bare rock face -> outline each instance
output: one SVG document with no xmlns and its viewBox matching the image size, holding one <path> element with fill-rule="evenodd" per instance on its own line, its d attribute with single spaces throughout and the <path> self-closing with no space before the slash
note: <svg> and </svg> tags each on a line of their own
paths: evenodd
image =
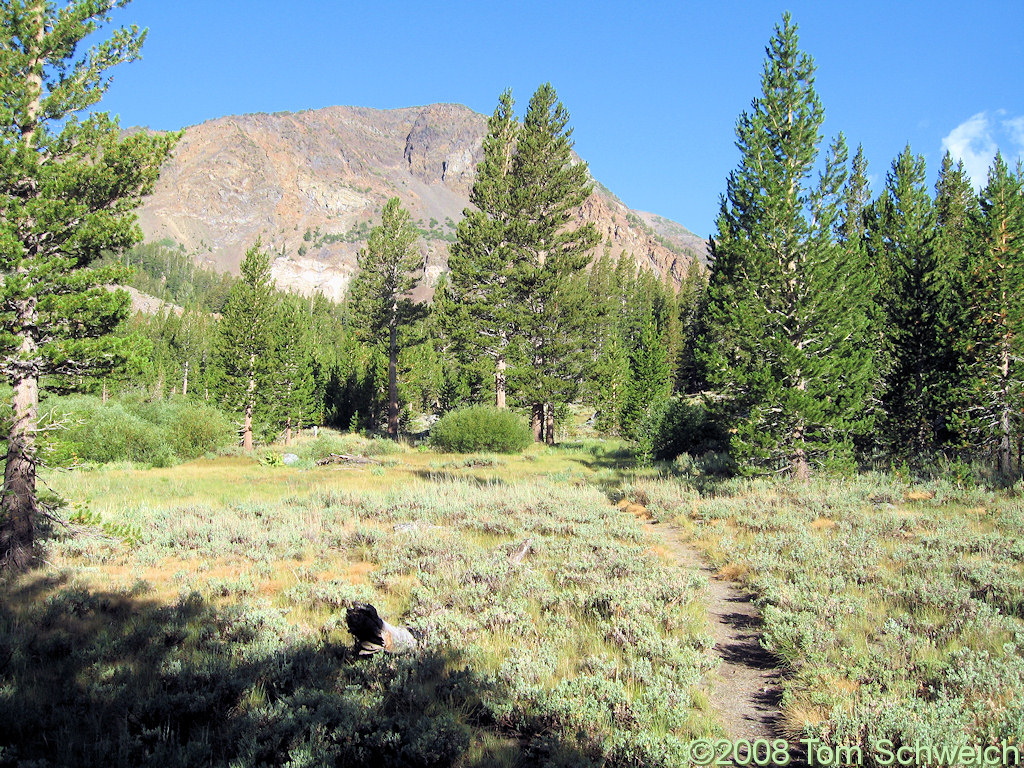
<svg viewBox="0 0 1024 768">
<path fill-rule="evenodd" d="M 486 129 L 486 118 L 461 105 L 439 104 L 391 111 L 339 106 L 302 112 L 225 117 L 188 128 L 154 190 L 138 212 L 147 241 L 169 239 L 181 244 L 206 265 L 236 273 L 247 249 L 258 239 L 275 257 L 272 267 L 277 285 L 305 293 L 320 292 L 334 299 L 342 297 L 355 271 L 357 254 L 388 198 L 398 195 L 421 231 L 420 246 L 426 261 L 425 278 L 416 298 L 427 298 L 447 263 L 448 247 L 468 200 Z M 598 184 L 596 190 L 580 210 L 579 223 L 594 221 L 614 256 L 627 252 L 662 276 L 667 271 L 678 284 L 693 257 L 705 259 L 705 243 L 676 223 L 630 210 Z"/>
<path fill-rule="evenodd" d="M 482 156 L 482 140 L 485 132 L 481 130 L 481 117 L 459 105 L 439 104 L 425 107 L 416 119 L 406 139 L 404 155 L 412 175 L 427 184 L 435 184 L 438 180 L 445 186 L 468 200 L 476 165 Z"/>
</svg>

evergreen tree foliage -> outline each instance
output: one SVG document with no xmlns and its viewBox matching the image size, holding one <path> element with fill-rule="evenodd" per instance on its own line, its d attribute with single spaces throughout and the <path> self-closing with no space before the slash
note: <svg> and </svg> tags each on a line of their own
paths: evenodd
<svg viewBox="0 0 1024 768">
<path fill-rule="evenodd" d="M 670 389 L 674 389 L 682 359 L 683 330 L 678 297 L 675 291 L 671 272 L 666 270 L 657 303 L 656 312 L 660 318 L 658 324 L 661 329 L 662 342 L 665 348 L 670 380 Z"/>
<path fill-rule="evenodd" d="M 520 255 L 509 240 L 509 228 L 515 212 L 512 206 L 512 163 L 519 127 L 513 112 L 514 102 L 510 91 L 506 89 L 488 123 L 488 132 L 483 143 L 483 158 L 477 169 L 469 200 L 476 208 L 466 209 L 456 229 L 456 240 L 450 248 L 447 287 L 435 297 L 435 305 L 441 326 L 464 360 L 486 357 L 493 361 L 495 372 L 495 401 L 498 408 L 506 408 L 506 375 L 508 348 L 514 336 L 519 297 L 511 277 Z"/>
<path fill-rule="evenodd" d="M 698 259 L 692 258 L 677 296 L 681 338 L 678 368 L 676 376 L 676 388 L 683 393 L 698 393 L 703 387 L 702 372 L 696 358 L 697 344 L 705 329 L 703 324 L 706 297 L 705 293 L 709 274 L 708 270 L 703 267 Z"/>
<path fill-rule="evenodd" d="M 290 445 L 294 431 L 311 422 L 314 411 L 314 382 L 313 351 L 311 344 L 309 317 L 303 306 L 303 299 L 296 297 L 290 297 L 277 304 L 272 330 L 274 341 L 273 356 L 274 370 L 271 382 L 270 402 L 273 406 L 275 424 L 284 430 L 285 444 Z"/>
<path fill-rule="evenodd" d="M 122 139 L 116 119 L 90 110 L 99 103 L 109 84 L 108 69 L 137 58 L 145 35 L 135 28 L 119 29 L 83 53 L 78 45 L 98 31 L 112 8 L 126 3 L 113 0 L 75 0 L 60 8 L 44 0 L 14 0 L 0 4 L 0 90 L 4 95 L 4 108 L 0 112 L 0 274 L 0 367 L 14 390 L 0 516 L 0 562 L 23 567 L 31 558 L 38 501 L 36 490 L 36 443 L 40 378 L 47 375 L 74 376 L 114 367 L 125 358 L 124 339 L 109 334 L 128 311 L 128 296 L 123 292 L 110 292 L 104 287 L 124 277 L 121 269 L 93 267 L 103 251 L 120 252 L 142 238 L 132 211 L 150 188 L 178 136 L 139 132 Z"/>
<path fill-rule="evenodd" d="M 423 258 L 416 246 L 417 234 L 411 223 L 409 212 L 401 207 L 400 200 L 396 197 L 388 200 L 382 212 L 382 223 L 371 231 L 366 247 L 360 250 L 358 257 L 359 271 L 350 288 L 351 307 L 358 322 L 357 328 L 366 340 L 387 349 L 388 369 L 388 409 L 387 432 L 392 439 L 397 439 L 399 426 L 399 401 L 397 375 L 398 359 L 398 335 L 400 327 L 407 325 L 416 315 L 416 310 L 408 296 L 421 278 L 417 274 L 423 267 Z"/>
<path fill-rule="evenodd" d="M 641 426 L 655 404 L 666 400 L 671 390 L 671 370 L 668 358 L 668 352 L 653 316 L 649 315 L 643 322 L 629 352 L 629 380 L 622 400 L 620 420 L 623 434 L 633 440 L 637 440 Z"/>
<path fill-rule="evenodd" d="M 944 351 L 940 336 L 943 303 L 938 256 L 935 240 L 935 210 L 925 185 L 925 161 L 906 148 L 894 161 L 886 181 L 886 189 L 868 217 L 868 240 L 870 255 L 878 274 L 878 302 L 883 315 L 883 346 L 881 368 L 882 439 L 895 457 L 907 460 L 918 460 L 932 454 L 938 446 L 939 431 L 944 423 L 943 390 Z"/>
<path fill-rule="evenodd" d="M 580 343 L 589 312 L 584 270 L 597 239 L 593 225 L 570 227 L 573 215 L 591 191 L 586 165 L 574 160 L 568 114 L 549 83 L 536 90 L 521 125 L 514 120 L 512 94 L 504 92 L 491 119 L 471 198 L 476 210 L 467 210 L 451 252 L 448 288 L 435 302 L 444 330 L 466 361 L 484 356 L 494 361 L 496 405 L 505 407 L 506 389 L 514 389 L 517 402 L 531 404 L 536 412 L 550 401 L 565 402 L 575 397 L 593 360 L 592 351 Z"/>
<path fill-rule="evenodd" d="M 529 103 L 512 164 L 512 204 L 516 214 L 510 223 L 510 239 L 520 256 L 512 272 L 522 308 L 518 337 L 526 364 L 518 373 L 520 399 L 532 403 L 535 413 L 541 404 L 565 403 L 574 400 L 585 377 L 587 358 L 585 348 L 580 343 L 588 318 L 588 296 L 584 271 L 600 238 L 593 223 L 570 227 L 574 214 L 593 190 L 586 165 L 573 159 L 569 116 L 549 82 L 540 86 Z M 554 442 L 552 406 L 545 426 L 547 442 Z"/>
<path fill-rule="evenodd" d="M 750 466 L 773 470 L 785 469 L 797 478 L 807 478 L 813 461 L 834 452 L 845 443 L 854 404 L 839 396 L 850 377 L 861 378 L 863 360 L 844 357 L 849 308 L 843 293 L 847 251 L 837 246 L 834 231 L 839 219 L 839 200 L 845 176 L 846 151 L 842 140 L 833 145 L 817 185 L 809 181 L 817 156 L 823 112 L 813 87 L 814 62 L 797 48 L 796 28 L 787 13 L 770 42 L 762 80 L 762 94 L 737 123 L 737 145 L 741 152 L 740 165 L 729 177 L 712 246 L 713 263 L 697 356 L 707 383 L 717 391 L 719 411 L 733 424 L 733 451 Z"/>
<path fill-rule="evenodd" d="M 273 383 L 277 373 L 275 354 L 275 322 L 277 318 L 277 304 L 270 272 L 270 257 L 258 240 L 247 252 L 240 268 L 240 278 L 231 289 L 220 321 L 217 354 L 221 374 L 219 385 L 222 400 L 230 412 L 242 415 L 240 435 L 244 450 L 253 450 L 253 420 L 271 417 L 274 401 Z"/>
<path fill-rule="evenodd" d="M 180 306 L 201 308 L 208 313 L 221 313 L 234 277 L 200 265 L 196 260 L 197 254 L 188 252 L 181 246 L 173 247 L 173 241 L 167 240 L 156 243 L 145 243 L 132 248 L 119 257 L 108 256 L 103 259 L 104 264 L 122 264 L 131 271 L 124 283 L 149 295 Z"/>
<path fill-rule="evenodd" d="M 980 196 L 980 215 L 977 226 L 980 246 L 973 275 L 973 298 L 970 350 L 973 361 L 971 394 L 972 442 L 990 456 L 994 454 L 997 471 L 1007 478 L 1021 473 L 1020 447 L 1022 422 L 1024 418 L 1024 181 L 1020 167 L 1014 175 L 999 154 L 990 169 L 987 182 Z M 1014 446 L 1017 450 L 1017 460 L 1012 460 Z"/>
<path fill-rule="evenodd" d="M 979 252 L 977 225 L 980 213 L 978 198 L 961 161 L 955 164 L 948 151 L 943 158 L 935 189 L 934 207 L 936 220 L 935 247 L 937 310 L 937 362 L 939 382 L 937 392 L 937 408 L 942 414 L 937 439 L 940 443 L 953 443 L 962 447 L 969 439 L 964 430 L 969 420 L 968 413 L 972 410 L 970 378 L 973 369 L 972 350 L 972 306 L 975 288 L 972 277 Z"/>
<path fill-rule="evenodd" d="M 843 349 L 856 360 L 851 370 L 857 376 L 841 389 L 841 394 L 850 404 L 849 410 L 856 418 L 847 425 L 849 438 L 862 458 L 868 458 L 875 445 L 875 426 L 880 412 L 881 382 L 879 365 L 882 345 L 880 312 L 877 303 L 877 274 L 871 263 L 867 243 L 867 216 L 872 202 L 863 148 L 859 146 L 850 164 L 850 172 L 841 194 L 839 218 L 836 227 L 836 237 L 846 265 L 843 291 L 849 309 L 844 318 L 848 334 L 842 341 Z"/>
</svg>

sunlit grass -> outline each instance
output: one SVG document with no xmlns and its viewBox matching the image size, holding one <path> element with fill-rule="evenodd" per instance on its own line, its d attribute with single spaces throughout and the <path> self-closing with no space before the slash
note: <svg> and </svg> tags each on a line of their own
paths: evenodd
<svg viewBox="0 0 1024 768">
<path fill-rule="evenodd" d="M 424 634 L 424 652 L 446 658 L 453 652 L 496 693 L 483 704 L 433 694 L 435 683 L 423 683 L 429 711 L 469 728 L 469 747 L 459 764 L 512 764 L 551 749 L 573 764 L 585 757 L 622 765 L 647 754 L 651 763 L 677 756 L 684 740 L 717 730 L 701 685 L 713 665 L 705 610 L 699 599 L 699 585 L 631 516 L 609 503 L 622 479 L 656 476 L 626 468 L 627 454 L 619 444 L 598 442 L 559 447 L 534 446 L 521 456 L 451 455 L 337 434 L 272 451 L 295 452 L 300 461 L 287 467 L 265 454 L 210 457 L 162 470 L 120 465 L 47 475 L 50 488 L 103 527 L 60 533 L 45 545 L 46 572 L 58 576 L 45 599 L 61 602 L 68 587 L 84 594 L 125 594 L 171 610 L 196 596 L 210 611 L 250 615 L 257 624 L 243 636 L 263 648 L 298 643 L 348 645 L 343 612 L 355 601 L 371 601 L 390 622 L 405 623 Z M 241 690 L 232 712 L 263 718 L 277 706 L 273 686 L 256 681 Z M 382 463 L 315 465 L 324 452 L 368 456 Z M 527 538 L 533 543 L 523 563 L 511 563 L 508 556 Z M 110 523 L 138 533 L 128 542 L 106 532 Z M 217 622 L 194 636 L 197 644 L 224 631 Z M 481 726 L 481 706 L 491 712 Z"/>
<path fill-rule="evenodd" d="M 636 481 L 626 492 L 645 494 L 661 519 L 672 519 L 726 578 L 740 581 L 758 595 L 766 621 L 764 640 L 789 670 L 784 707 L 789 736 L 812 735 L 840 744 L 887 737 L 896 741 L 957 739 L 1021 741 L 1024 707 L 1018 702 L 995 711 L 985 702 L 1005 699 L 1024 673 L 1024 554 L 1018 534 L 1024 521 L 1024 509 L 1015 497 L 978 488 L 962 488 L 940 481 L 916 488 L 891 477 L 877 476 L 843 480 L 817 480 L 806 486 L 761 480 L 724 480 L 698 495 L 686 480 Z"/>
</svg>

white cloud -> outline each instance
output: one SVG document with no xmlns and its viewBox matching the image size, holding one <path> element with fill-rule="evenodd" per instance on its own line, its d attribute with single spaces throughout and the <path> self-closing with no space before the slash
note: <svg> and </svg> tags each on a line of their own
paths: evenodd
<svg viewBox="0 0 1024 768">
<path fill-rule="evenodd" d="M 1002 121 L 1002 126 L 1012 141 L 1017 147 L 1017 156 L 1024 154 L 1024 116 L 1014 118 Z"/>
<path fill-rule="evenodd" d="M 973 116 L 953 129 L 942 141 L 943 150 L 950 152 L 954 159 L 962 161 L 967 172 L 977 189 L 986 182 L 988 168 L 999 149 L 992 136 L 991 125 L 987 113 L 983 112 Z"/>
<path fill-rule="evenodd" d="M 1024 156 L 1024 116 L 993 120 L 986 111 L 974 115 L 953 129 L 942 141 L 943 150 L 950 152 L 954 159 L 961 160 L 976 188 L 980 188 L 986 183 L 989 168 L 997 152 L 1001 151 L 1005 159 L 1011 163 Z M 1005 110 L 997 110 L 994 115 L 999 118 L 1006 114 Z"/>
</svg>

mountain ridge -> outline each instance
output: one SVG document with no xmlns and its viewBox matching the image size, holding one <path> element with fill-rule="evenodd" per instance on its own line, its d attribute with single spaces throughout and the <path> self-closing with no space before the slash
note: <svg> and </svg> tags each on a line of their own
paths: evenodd
<svg viewBox="0 0 1024 768">
<path fill-rule="evenodd" d="M 464 209 L 470 207 L 469 196 L 488 118 L 458 104 L 432 104 L 388 110 L 341 106 L 290 112 L 229 115 L 188 127 L 154 189 L 139 209 L 139 222 L 147 241 L 172 240 L 207 266 L 236 273 L 245 252 L 258 238 L 273 255 L 272 271 L 278 286 L 306 293 L 318 291 L 338 300 L 356 270 L 356 256 L 388 197 L 398 195 L 421 231 L 420 246 L 427 267 L 418 298 L 426 298 L 447 264 L 447 248 Z M 673 221 L 631 209 L 595 179 L 594 191 L 577 213 L 577 223 L 593 222 L 614 259 L 631 252 L 638 263 L 679 284 L 693 258 L 706 259 L 706 243 Z"/>
</svg>

